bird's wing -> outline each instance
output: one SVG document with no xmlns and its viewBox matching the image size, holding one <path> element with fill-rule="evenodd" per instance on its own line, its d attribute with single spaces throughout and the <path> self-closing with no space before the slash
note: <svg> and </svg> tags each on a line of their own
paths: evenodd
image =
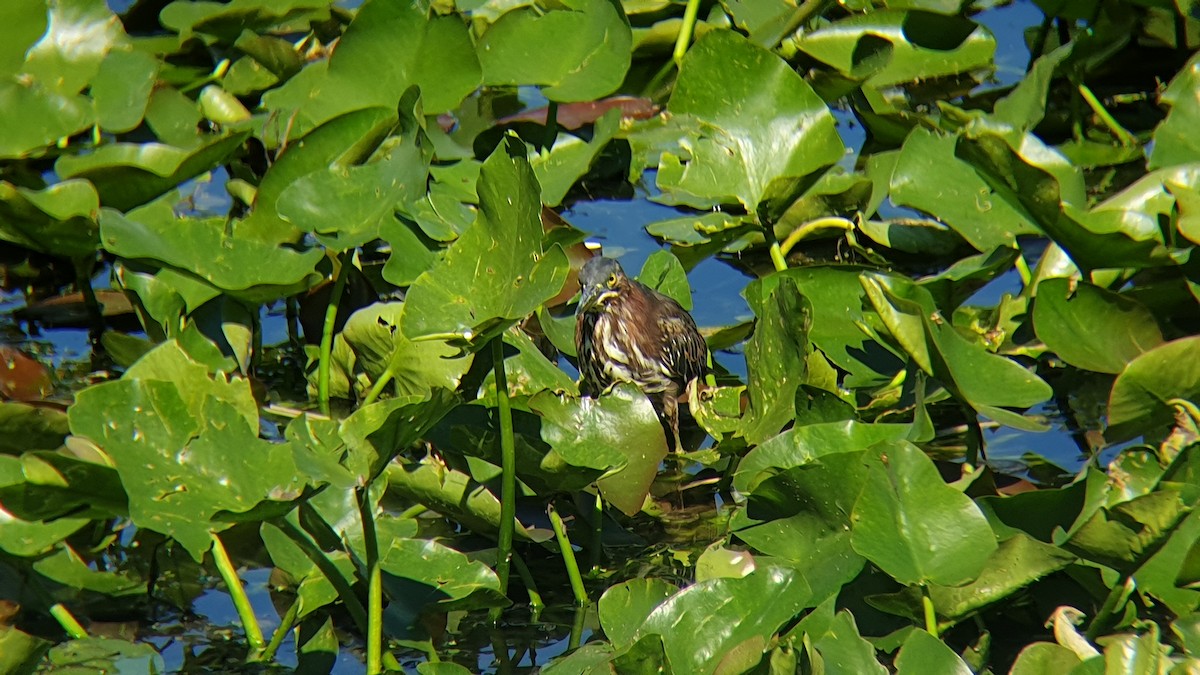
<svg viewBox="0 0 1200 675">
<path fill-rule="evenodd" d="M 658 325 L 664 339 L 664 352 L 665 360 L 674 374 L 685 382 L 703 375 L 706 369 L 706 361 L 707 347 L 694 322 L 688 314 L 681 309 L 677 315 L 661 316 L 658 321 Z"/>
</svg>

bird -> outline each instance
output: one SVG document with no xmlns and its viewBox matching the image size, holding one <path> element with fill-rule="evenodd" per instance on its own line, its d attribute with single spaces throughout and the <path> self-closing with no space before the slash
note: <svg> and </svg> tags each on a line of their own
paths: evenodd
<svg viewBox="0 0 1200 675">
<path fill-rule="evenodd" d="M 595 397 L 621 382 L 634 383 L 650 399 L 676 450 L 681 448 L 678 421 L 678 397 L 692 380 L 706 373 L 707 346 L 690 314 L 675 300 L 627 276 L 617 259 L 596 257 L 589 260 L 579 272 L 580 298 L 576 314 L 576 344 L 580 377 L 580 391 L 584 396 Z"/>
</svg>

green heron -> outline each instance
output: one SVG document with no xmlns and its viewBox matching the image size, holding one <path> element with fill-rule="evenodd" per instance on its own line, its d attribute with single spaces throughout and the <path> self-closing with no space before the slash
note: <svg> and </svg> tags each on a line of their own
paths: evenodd
<svg viewBox="0 0 1200 675">
<path fill-rule="evenodd" d="M 678 426 L 678 398 L 691 380 L 704 374 L 706 365 L 706 345 L 690 315 L 674 300 L 627 276 L 619 263 L 611 258 L 597 257 L 588 261 L 580 271 L 581 298 L 577 309 L 576 338 L 581 394 L 595 396 L 619 382 L 635 383 L 650 398 L 663 422 L 670 430 L 675 449 L 681 448 Z"/>
</svg>

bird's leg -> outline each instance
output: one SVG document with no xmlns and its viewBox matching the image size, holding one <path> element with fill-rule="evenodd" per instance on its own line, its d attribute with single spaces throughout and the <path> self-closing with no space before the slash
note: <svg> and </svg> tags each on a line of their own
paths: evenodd
<svg viewBox="0 0 1200 675">
<path fill-rule="evenodd" d="M 670 449 L 674 452 L 683 452 L 679 430 L 678 407 L 678 387 L 673 384 L 662 393 L 661 406 L 663 419 L 670 431 L 671 436 L 668 440 L 672 445 Z"/>
</svg>

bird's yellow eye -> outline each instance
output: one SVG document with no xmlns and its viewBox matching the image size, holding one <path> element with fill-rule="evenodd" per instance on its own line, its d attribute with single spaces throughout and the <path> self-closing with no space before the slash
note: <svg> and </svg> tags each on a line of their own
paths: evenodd
<svg viewBox="0 0 1200 675">
<path fill-rule="evenodd" d="M 617 282 L 617 277 L 615 274 L 611 274 L 607 281 L 607 286 L 611 288 L 615 286 Z"/>
</svg>

